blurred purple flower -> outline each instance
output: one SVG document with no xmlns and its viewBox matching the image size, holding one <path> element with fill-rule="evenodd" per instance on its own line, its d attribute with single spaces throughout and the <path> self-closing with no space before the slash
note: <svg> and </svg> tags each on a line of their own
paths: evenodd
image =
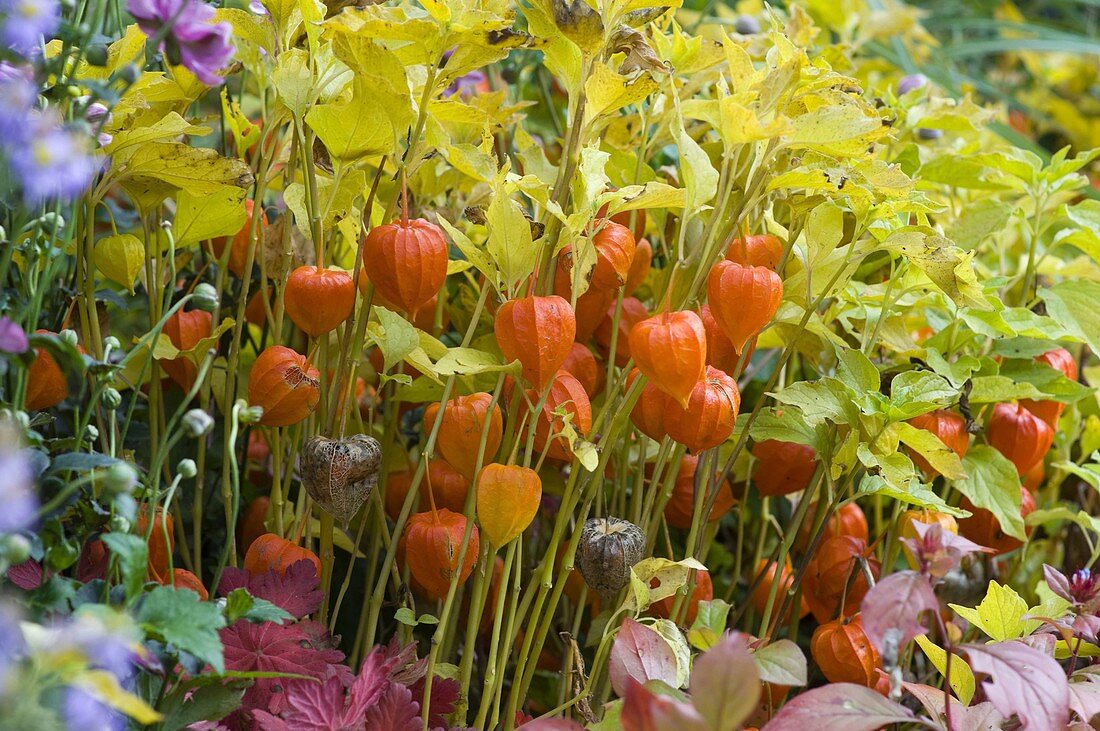
<svg viewBox="0 0 1100 731">
<path fill-rule="evenodd" d="M 1068 577 L 1050 565 L 1043 564 L 1044 577 L 1049 587 L 1054 593 L 1091 613 L 1100 607 L 1100 574 L 1094 573 L 1087 567 L 1076 571 Z"/>
<path fill-rule="evenodd" d="M 16 323 L 6 316 L 0 316 L 0 351 L 17 354 L 21 354 L 27 350 L 29 346 L 27 337 L 21 326 Z"/>
<path fill-rule="evenodd" d="M 4 61 L 0 63 L 0 138 L 7 140 L 9 145 L 25 136 L 28 125 L 28 118 L 37 96 L 37 90 L 34 84 L 31 70 L 26 67 L 16 66 Z"/>
<path fill-rule="evenodd" d="M 32 122 L 33 130 L 26 142 L 9 147 L 9 162 L 13 172 L 23 186 L 25 203 L 33 206 L 49 200 L 71 200 L 79 195 L 88 187 L 96 170 L 96 162 L 88 152 L 86 142 L 70 130 L 53 124 L 51 119 L 43 116 Z"/>
<path fill-rule="evenodd" d="M 70 731 L 122 731 L 125 727 L 124 718 L 87 692 L 75 686 L 67 689 L 65 693 L 63 713 Z"/>
<path fill-rule="evenodd" d="M 60 3 L 56 0 L 0 0 L 0 38 L 12 50 L 24 56 L 33 56 L 39 54 L 41 42 L 53 35 L 58 27 L 60 19 Z"/>
<path fill-rule="evenodd" d="M 65 639 L 76 649 L 88 658 L 89 663 L 93 666 L 111 673 L 123 684 L 134 674 L 136 657 L 130 639 L 117 631 L 114 631 L 95 615 L 82 615 L 75 618 L 71 625 L 65 628 Z"/>
<path fill-rule="evenodd" d="M 167 34 L 161 46 L 172 63 L 181 63 L 206 85 L 215 86 L 221 84 L 223 79 L 218 73 L 233 57 L 234 49 L 230 42 L 232 28 L 228 22 L 210 23 L 215 14 L 214 8 L 198 0 L 127 0 L 127 8 L 145 34 L 152 37 L 167 28 Z"/>
<path fill-rule="evenodd" d="M 33 527 L 37 520 L 38 502 L 33 489 L 34 483 L 34 476 L 32 468 L 25 455 L 19 452 L 6 450 L 0 452 L 0 534 L 19 532 Z"/>
<path fill-rule="evenodd" d="M 0 604 L 0 696 L 3 695 L 4 681 L 10 667 L 26 654 L 27 648 L 20 626 L 21 614 L 18 606 L 7 604 Z"/>
<path fill-rule="evenodd" d="M 489 90 L 487 77 L 485 73 L 479 70 L 475 70 L 456 78 L 443 92 L 443 96 L 451 96 L 456 94 L 463 99 L 469 99 L 475 96 L 479 93 L 488 93 Z"/>
<path fill-rule="evenodd" d="M 904 95 L 912 91 L 920 88 L 926 85 L 928 81 L 927 77 L 921 74 L 912 74 L 903 77 L 898 83 L 897 92 L 898 96 Z"/>
</svg>

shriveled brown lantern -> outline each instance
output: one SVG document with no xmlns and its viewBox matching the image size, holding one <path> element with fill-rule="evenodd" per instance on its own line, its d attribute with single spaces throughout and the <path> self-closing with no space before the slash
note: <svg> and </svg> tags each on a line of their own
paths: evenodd
<svg viewBox="0 0 1100 731">
<path fill-rule="evenodd" d="M 629 582 L 631 568 L 644 557 L 646 542 L 645 534 L 639 527 L 628 521 L 613 517 L 589 519 L 584 523 L 576 556 L 576 565 L 589 587 L 605 596 L 612 596 L 618 592 Z"/>
<path fill-rule="evenodd" d="M 332 439 L 317 435 L 308 441 L 302 451 L 300 464 L 303 483 L 310 497 L 345 527 L 369 497 L 377 482 L 381 468 L 382 452 L 379 442 L 371 436 L 358 434 L 340 439 Z"/>
</svg>

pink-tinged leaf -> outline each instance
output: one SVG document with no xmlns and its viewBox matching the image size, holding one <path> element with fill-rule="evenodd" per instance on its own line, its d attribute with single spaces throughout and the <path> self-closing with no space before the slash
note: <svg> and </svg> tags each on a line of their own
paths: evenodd
<svg viewBox="0 0 1100 731">
<path fill-rule="evenodd" d="M 623 731 L 710 731 L 708 724 L 694 707 L 670 697 L 654 694 L 632 678 L 627 677 L 620 723 Z"/>
<path fill-rule="evenodd" d="M 274 569 L 254 575 L 245 570 L 231 567 L 224 570 L 219 585 L 219 593 L 224 596 L 237 588 L 244 588 L 253 596 L 270 602 L 299 619 L 317 611 L 323 599 L 323 593 L 319 587 L 320 580 L 313 563 L 307 560 L 301 560 L 288 567 L 282 576 Z"/>
<path fill-rule="evenodd" d="M 911 523 L 917 537 L 901 539 L 916 559 L 921 573 L 941 578 L 957 567 L 965 556 L 976 552 L 995 553 L 994 549 L 982 546 L 943 528 L 939 523 L 924 523 L 914 519 Z"/>
<path fill-rule="evenodd" d="M 760 674 L 753 656 L 749 651 L 744 637 L 727 633 L 709 650 L 697 658 L 693 664 L 690 683 L 692 702 L 713 731 L 733 731 L 756 709 L 762 690 Z"/>
<path fill-rule="evenodd" d="M 1049 565 L 1044 563 L 1042 568 L 1045 580 L 1053 593 L 1071 602 L 1074 601 L 1071 590 L 1069 579 L 1061 572 L 1055 568 Z"/>
<path fill-rule="evenodd" d="M 643 684 L 651 680 L 659 680 L 673 687 L 677 686 L 677 664 L 673 650 L 662 636 L 654 630 L 628 617 L 623 623 L 614 641 L 609 657 L 609 672 L 612 686 L 618 696 L 624 697 L 628 685 L 627 680 L 632 679 Z"/>
<path fill-rule="evenodd" d="M 1060 665 L 1050 656 L 1016 640 L 989 645 L 968 645 L 964 648 L 969 664 L 975 673 L 982 673 L 990 677 L 981 682 L 987 697 L 1005 717 L 1017 715 L 1028 731 L 1063 731 L 1069 719 L 1070 690 L 1068 682 Z"/>
<path fill-rule="evenodd" d="M 990 702 L 984 702 L 968 707 L 952 696 L 951 700 L 952 727 L 953 731 L 1000 731 L 1004 717 Z M 944 722 L 945 695 L 942 689 L 926 685 L 906 682 L 902 686 L 921 703 L 932 718 Z"/>
<path fill-rule="evenodd" d="M 411 691 L 403 685 L 391 683 L 387 691 L 379 698 L 378 702 L 369 708 L 364 719 L 363 731 L 420 731 L 422 723 L 419 713 L 419 703 L 414 700 Z"/>
<path fill-rule="evenodd" d="M 791 640 L 781 639 L 754 650 L 753 655 L 762 681 L 774 684 L 790 686 L 803 686 L 807 684 L 807 662 L 803 651 Z"/>
<path fill-rule="evenodd" d="M 1100 683 L 1085 681 L 1069 683 L 1070 697 L 1070 707 L 1084 722 L 1089 723 L 1100 714 Z"/>
<path fill-rule="evenodd" d="M 11 566 L 6 573 L 8 580 L 21 589 L 28 591 L 36 589 L 42 584 L 44 576 L 43 568 L 40 563 L 31 558 L 21 563 Z M 44 577 L 48 578 L 50 574 L 46 572 Z"/>
<path fill-rule="evenodd" d="M 901 571 L 888 576 L 876 584 L 863 599 L 861 606 L 863 630 L 879 652 L 883 653 L 888 640 L 897 643 L 897 648 L 902 648 L 915 637 L 926 634 L 929 630 L 917 619 L 924 611 L 939 612 L 939 604 L 927 577 L 914 571 Z"/>
<path fill-rule="evenodd" d="M 914 715 L 909 709 L 884 697 L 872 689 L 849 683 L 833 683 L 801 693 L 785 704 L 776 716 L 764 727 L 763 731 L 875 731 L 892 723 L 907 723 L 913 721 Z"/>
<path fill-rule="evenodd" d="M 584 731 L 584 727 L 569 719 L 556 718 L 552 719 L 537 719 L 526 723 L 519 727 L 525 731 Z"/>
<path fill-rule="evenodd" d="M 388 658 L 383 648 L 376 647 L 365 659 L 359 673 L 348 690 L 348 710 L 347 717 L 359 721 L 364 718 L 368 708 L 375 703 L 388 689 L 391 673 L 399 661 L 395 658 Z"/>
</svg>

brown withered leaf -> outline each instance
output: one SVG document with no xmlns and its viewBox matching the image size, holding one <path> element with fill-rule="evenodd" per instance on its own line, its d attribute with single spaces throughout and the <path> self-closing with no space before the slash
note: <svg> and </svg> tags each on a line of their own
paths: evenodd
<svg viewBox="0 0 1100 731">
<path fill-rule="evenodd" d="M 583 0 L 553 0 L 553 7 L 555 23 L 565 36 L 574 42 L 588 55 L 595 55 L 602 47 L 605 27 L 601 15 Z"/>
<path fill-rule="evenodd" d="M 610 50 L 614 53 L 625 53 L 626 57 L 619 69 L 619 73 L 624 76 L 633 77 L 645 71 L 664 74 L 671 70 L 667 64 L 659 59 L 640 32 L 624 25 L 619 28 L 610 39 Z"/>
</svg>

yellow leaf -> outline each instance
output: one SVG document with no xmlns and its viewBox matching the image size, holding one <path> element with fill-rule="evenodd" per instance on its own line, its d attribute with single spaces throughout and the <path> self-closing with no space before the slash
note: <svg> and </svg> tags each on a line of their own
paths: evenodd
<svg viewBox="0 0 1100 731">
<path fill-rule="evenodd" d="M 694 558 L 689 558 L 678 561 L 662 558 L 647 558 L 634 565 L 631 570 L 631 591 L 623 607 L 628 609 L 642 611 L 653 603 L 672 596 L 687 584 L 691 570 L 706 570 L 705 566 Z M 655 578 L 658 582 L 657 587 L 650 586 Z"/>
<path fill-rule="evenodd" d="M 972 670 L 966 662 L 956 654 L 952 653 L 950 684 L 957 697 L 963 704 L 968 706 L 972 700 L 975 693 L 975 679 Z M 915 637 L 915 640 L 931 663 L 943 675 L 946 670 L 946 651 L 923 635 Z"/>
<path fill-rule="evenodd" d="M 80 675 L 74 680 L 74 684 L 80 686 L 105 704 L 128 716 L 143 726 L 161 721 L 164 717 L 139 697 L 126 691 L 121 687 L 113 674 L 102 670 L 90 670 Z"/>
<path fill-rule="evenodd" d="M 315 92 L 308 54 L 303 49 L 292 49 L 279 55 L 277 64 L 272 74 L 272 78 L 280 101 L 297 119 L 301 119 Z"/>
<path fill-rule="evenodd" d="M 638 103 L 658 89 L 658 83 L 648 74 L 642 74 L 631 81 L 603 64 L 596 64 L 585 85 L 587 99 L 584 124 L 588 125 L 605 115 L 612 114 L 628 105 Z"/>
<path fill-rule="evenodd" d="M 224 186 L 210 194 L 197 196 L 182 190 L 176 200 L 177 204 L 176 213 L 172 230 L 177 248 L 183 248 L 211 238 L 236 234 L 246 222 L 246 213 L 243 203 L 246 190 L 236 186 Z"/>
<path fill-rule="evenodd" d="M 131 234 L 121 234 L 105 237 L 96 243 L 94 253 L 96 267 L 108 278 L 128 288 L 133 294 L 135 278 L 144 265 L 145 249 L 143 242 L 137 237 Z"/>
<path fill-rule="evenodd" d="M 395 135 L 387 113 L 377 101 L 370 84 L 362 78 L 356 78 L 352 85 L 350 97 L 339 101 L 313 106 L 306 116 L 306 121 L 325 145 L 331 156 L 344 160 L 352 160 L 370 155 L 379 155 L 391 152 L 395 149 Z"/>
<path fill-rule="evenodd" d="M 1009 586 L 1002 586 L 990 580 L 986 596 L 976 608 L 968 608 L 953 604 L 948 605 L 961 616 L 997 642 L 1020 638 L 1029 635 L 1041 626 L 1042 622 L 1036 619 L 1023 619 L 1029 612 L 1028 606 L 1022 597 Z"/>
<path fill-rule="evenodd" d="M 227 184 L 246 189 L 253 181 L 252 173 L 244 162 L 221 157 L 213 149 L 192 147 L 186 144 L 155 142 L 142 145 L 120 170 L 124 186 L 139 206 L 148 209 L 181 190 L 197 195 L 211 195 Z"/>
<path fill-rule="evenodd" d="M 845 141 L 884 129 L 881 119 L 876 115 L 871 115 L 860 106 L 855 104 L 821 106 L 815 110 L 799 116 L 793 120 L 793 128 L 788 136 L 789 143 L 795 146 L 806 146 L 827 145 Z"/>
</svg>

